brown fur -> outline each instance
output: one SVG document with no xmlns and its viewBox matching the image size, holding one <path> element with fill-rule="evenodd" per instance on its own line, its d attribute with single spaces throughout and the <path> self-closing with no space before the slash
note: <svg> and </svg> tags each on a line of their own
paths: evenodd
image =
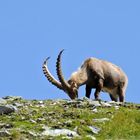
<svg viewBox="0 0 140 140">
<path fill-rule="evenodd" d="M 95 99 L 99 99 L 99 95 L 100 91 L 104 91 L 109 93 L 110 94 L 110 98 L 114 101 L 117 101 L 119 96 L 119 98 L 120 102 L 124 102 L 126 87 L 127 87 L 128 79 L 125 73 L 117 66 L 109 62 L 95 58 L 88 58 L 83 64 L 79 70 L 73 73 L 68 81 L 72 88 L 74 88 L 78 89 L 79 87 L 80 86 L 85 84 L 86 86 L 86 97 L 90 98 L 90 96 L 92 88 L 94 88 L 96 89 L 94 94 L 95 98 Z"/>
<path fill-rule="evenodd" d="M 81 86 L 85 84 L 86 86 L 86 97 L 90 98 L 90 96 L 92 88 L 95 88 L 95 94 L 94 92 L 95 99 L 99 99 L 99 95 L 100 91 L 104 91 L 109 93 L 110 97 L 113 101 L 117 101 L 119 97 L 120 102 L 124 102 L 125 94 L 128 82 L 128 80 L 126 74 L 117 66 L 109 62 L 95 58 L 90 58 L 84 61 L 84 62 L 80 68 L 76 72 L 72 73 L 71 77 L 67 82 L 64 78 L 61 67 L 61 56 L 64 50 L 61 50 L 57 58 L 56 66 L 56 70 L 59 81 L 54 78 L 49 71 L 47 64 L 49 58 L 46 59 L 43 64 L 43 71 L 46 77 L 50 83 L 51 83 L 61 90 L 62 90 L 72 99 L 74 99 L 78 97 L 78 88 Z"/>
</svg>

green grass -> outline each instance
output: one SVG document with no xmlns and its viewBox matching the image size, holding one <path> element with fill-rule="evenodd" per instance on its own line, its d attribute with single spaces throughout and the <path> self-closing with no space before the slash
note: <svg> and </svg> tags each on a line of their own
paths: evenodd
<svg viewBox="0 0 140 140">
<path fill-rule="evenodd" d="M 114 116 L 111 121 L 102 126 L 102 130 L 100 134 L 96 137 L 99 139 L 126 139 L 131 140 L 136 139 L 136 140 L 140 139 L 140 110 L 132 109 L 122 108 L 114 114 Z"/>
<path fill-rule="evenodd" d="M 35 134 L 39 133 L 40 135 L 43 131 L 42 125 L 43 126 L 44 125 L 55 129 L 56 128 L 66 128 L 72 130 L 77 129 L 77 133 L 81 136 L 79 137 L 73 138 L 73 140 L 89 140 L 91 139 L 86 136 L 90 135 L 95 136 L 97 140 L 103 140 L 107 139 L 116 140 L 120 139 L 129 140 L 139 140 L 140 138 L 140 109 L 136 108 L 135 105 L 131 105 L 131 104 L 127 107 L 121 107 L 117 111 L 114 107 L 108 108 L 99 107 L 98 109 L 98 113 L 94 113 L 90 107 L 85 102 L 85 106 L 81 108 L 77 107 L 74 105 L 65 105 L 66 101 L 61 101 L 58 103 L 54 104 L 55 101 L 51 100 L 48 100 L 44 101 L 44 105 L 43 107 L 38 105 L 39 104 L 37 100 L 29 101 L 25 100 L 21 99 L 21 100 L 12 101 L 8 101 L 12 104 L 16 102 L 21 103 L 25 106 L 21 107 L 20 106 L 18 112 L 13 113 L 9 115 L 0 115 L 0 123 L 10 124 L 12 128 L 9 128 L 10 136 L 6 136 L 2 138 L 0 138 L 0 140 L 11 139 L 9 138 L 16 140 L 29 138 L 27 139 L 51 139 L 51 137 L 49 136 L 40 137 L 40 136 L 35 137 L 30 135 L 29 133 L 30 131 L 35 133 Z M 88 126 L 93 126 L 101 128 L 101 130 L 99 134 L 95 134 L 90 130 Z M 93 119 L 97 119 L 98 118 L 108 118 L 111 120 L 104 123 L 94 122 Z M 59 136 L 52 139 L 58 140 L 65 139 L 68 139 L 63 137 L 65 136 Z"/>
</svg>

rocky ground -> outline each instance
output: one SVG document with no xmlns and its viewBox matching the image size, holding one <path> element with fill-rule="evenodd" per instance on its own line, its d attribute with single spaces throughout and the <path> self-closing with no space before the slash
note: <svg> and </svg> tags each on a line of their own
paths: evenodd
<svg viewBox="0 0 140 140">
<path fill-rule="evenodd" d="M 91 100 L 86 98 L 74 100 L 63 100 L 59 99 L 55 100 L 26 100 L 20 97 L 8 96 L 0 99 L 0 140 L 29 140 L 33 139 L 38 140 L 65 140 L 69 139 L 78 140 L 114 139 L 140 139 L 140 105 L 129 103 L 110 102 L 100 101 Z"/>
</svg>

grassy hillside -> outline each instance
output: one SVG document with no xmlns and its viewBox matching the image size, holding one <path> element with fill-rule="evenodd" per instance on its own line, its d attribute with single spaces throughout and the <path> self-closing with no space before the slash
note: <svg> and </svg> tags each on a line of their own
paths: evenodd
<svg viewBox="0 0 140 140">
<path fill-rule="evenodd" d="M 0 140 L 5 140 L 9 139 L 14 140 L 23 140 L 27 139 L 32 140 L 30 139 L 39 140 L 65 140 L 69 139 L 78 140 L 92 140 L 117 139 L 131 140 L 135 139 L 140 140 L 140 105 L 129 103 L 122 104 L 120 103 L 89 100 L 85 98 L 72 101 L 68 100 L 45 100 L 41 101 L 35 100 L 25 100 L 19 97 L 6 97 L 1 104 L 1 108 L 7 105 L 7 104 L 13 107 L 13 111 L 7 113 L 3 112 L 0 116 Z"/>
</svg>

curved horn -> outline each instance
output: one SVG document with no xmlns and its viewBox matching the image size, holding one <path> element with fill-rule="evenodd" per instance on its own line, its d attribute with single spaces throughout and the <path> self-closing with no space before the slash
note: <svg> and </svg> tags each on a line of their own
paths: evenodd
<svg viewBox="0 0 140 140">
<path fill-rule="evenodd" d="M 61 66 L 61 56 L 64 50 L 60 51 L 60 52 L 57 59 L 56 65 L 56 69 L 59 81 L 60 81 L 64 89 L 65 90 L 69 90 L 70 88 L 70 86 L 67 81 L 66 82 L 62 73 Z"/>
<path fill-rule="evenodd" d="M 60 82 L 55 79 L 51 74 L 48 69 L 47 62 L 48 61 L 50 57 L 48 57 L 44 62 L 42 67 L 44 75 L 45 75 L 49 82 L 56 86 L 58 88 L 62 90 L 64 90 Z"/>
</svg>

